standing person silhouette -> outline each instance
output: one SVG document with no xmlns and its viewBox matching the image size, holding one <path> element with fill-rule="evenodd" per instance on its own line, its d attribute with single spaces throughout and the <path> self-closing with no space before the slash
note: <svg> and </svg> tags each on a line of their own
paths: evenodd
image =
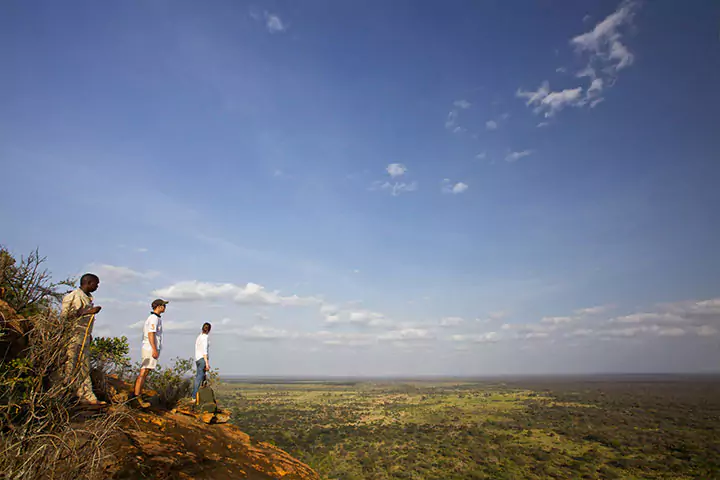
<svg viewBox="0 0 720 480">
<path fill-rule="evenodd" d="M 94 306 L 92 293 L 98 289 L 100 281 L 98 275 L 87 273 L 80 278 L 80 287 L 63 297 L 61 309 L 61 320 L 65 322 L 70 321 L 76 322 L 74 328 L 67 352 L 66 376 L 68 382 L 72 382 L 77 373 L 79 384 L 76 394 L 82 404 L 91 405 L 103 405 L 107 403 L 98 400 L 93 391 L 90 375 L 90 359 L 89 354 L 92 341 L 92 331 L 95 315 L 100 312 L 101 306 Z"/>
<path fill-rule="evenodd" d="M 207 322 L 203 324 L 201 333 L 196 339 L 195 346 L 196 374 L 193 394 L 193 398 L 196 398 L 199 389 L 206 377 L 206 372 L 210 371 L 209 356 L 209 348 L 210 344 L 209 339 L 209 334 L 211 330 L 211 324 Z"/>
<path fill-rule="evenodd" d="M 141 351 L 141 366 L 140 371 L 134 386 L 134 396 L 141 408 L 149 408 L 150 403 L 142 399 L 142 390 L 146 379 L 149 373 L 157 367 L 158 361 L 162 347 L 163 339 L 163 331 L 161 315 L 166 311 L 166 305 L 170 302 L 160 299 L 156 299 L 151 303 L 152 311 L 144 323 L 143 332 L 143 339 Z"/>
</svg>

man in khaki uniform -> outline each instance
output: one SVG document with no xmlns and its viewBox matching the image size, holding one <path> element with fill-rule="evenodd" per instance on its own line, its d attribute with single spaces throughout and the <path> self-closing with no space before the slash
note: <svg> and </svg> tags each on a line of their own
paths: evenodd
<svg viewBox="0 0 720 480">
<path fill-rule="evenodd" d="M 78 380 L 80 384 L 77 391 L 77 395 L 82 404 L 102 405 L 106 402 L 99 402 L 93 392 L 90 374 L 90 358 L 89 353 L 92 340 L 93 316 L 101 311 L 101 307 L 93 305 L 92 293 L 96 291 L 99 285 L 99 279 L 96 275 L 88 273 L 81 277 L 79 288 L 66 295 L 62 302 L 61 317 L 62 321 L 72 321 L 75 325 L 71 340 L 68 346 L 68 362 L 66 366 L 66 374 L 69 382 L 73 381 L 75 374 L 79 376 Z M 83 348 L 83 338 L 85 340 Z"/>
</svg>

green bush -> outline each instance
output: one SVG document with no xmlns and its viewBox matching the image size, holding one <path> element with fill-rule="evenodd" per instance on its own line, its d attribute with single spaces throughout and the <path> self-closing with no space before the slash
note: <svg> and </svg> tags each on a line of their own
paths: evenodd
<svg viewBox="0 0 720 480">
<path fill-rule="evenodd" d="M 147 387 L 157 392 L 158 400 L 160 406 L 170 409 L 175 407 L 182 398 L 191 396 L 193 385 L 193 381 L 189 374 L 194 371 L 195 363 L 192 359 L 182 359 L 178 357 L 173 360 L 172 366 L 168 368 L 159 365 L 148 377 L 146 383 Z"/>
</svg>

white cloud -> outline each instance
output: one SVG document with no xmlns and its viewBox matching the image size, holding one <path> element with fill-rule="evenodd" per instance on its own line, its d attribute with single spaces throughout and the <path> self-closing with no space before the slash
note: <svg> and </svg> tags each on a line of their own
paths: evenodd
<svg viewBox="0 0 720 480">
<path fill-rule="evenodd" d="M 530 332 L 526 334 L 525 334 L 523 338 L 526 339 L 545 339 L 549 337 L 549 333 L 545 332 Z"/>
<path fill-rule="evenodd" d="M 549 83 L 545 80 L 536 91 L 525 91 L 519 88 L 516 93 L 517 97 L 527 99 L 526 105 L 535 107 L 534 111 L 536 114 L 544 112 L 544 116 L 547 118 L 551 117 L 566 107 L 569 106 L 577 107 L 585 104 L 585 100 L 582 94 L 583 89 L 580 87 L 555 92 L 550 90 Z"/>
<path fill-rule="evenodd" d="M 386 170 L 389 175 L 393 178 L 401 176 L 405 174 L 408 168 L 404 165 L 399 163 L 392 163 L 387 166 Z"/>
<path fill-rule="evenodd" d="M 457 121 L 458 115 L 458 111 L 456 110 L 451 110 L 448 114 L 448 115 L 445 122 L 445 128 L 452 131 L 456 128 Z"/>
<path fill-rule="evenodd" d="M 485 152 L 481 152 L 476 155 L 475 158 L 481 160 L 486 158 L 487 157 L 487 153 Z"/>
<path fill-rule="evenodd" d="M 706 325 L 702 325 L 704 326 L 696 327 L 695 329 L 695 333 L 700 336 L 714 336 L 718 334 L 719 333 L 718 329 L 712 326 Z"/>
<path fill-rule="evenodd" d="M 541 128 L 549 126 L 551 124 L 548 122 L 541 122 L 537 124 L 537 128 Z"/>
<path fill-rule="evenodd" d="M 459 334 L 451 336 L 451 340 L 455 342 L 462 342 L 485 343 L 494 343 L 498 341 L 500 336 L 495 332 L 486 332 L 488 333 L 476 334 Z"/>
<path fill-rule="evenodd" d="M 295 338 L 299 335 L 294 332 L 290 332 L 286 330 L 262 325 L 256 325 L 246 329 L 240 329 L 229 332 L 229 333 L 233 333 L 247 340 L 254 341 L 275 341 Z"/>
<path fill-rule="evenodd" d="M 574 313 L 581 316 L 590 315 L 596 315 L 604 313 L 613 308 L 613 306 L 609 305 L 600 305 L 602 306 L 597 306 L 579 309 L 575 310 Z"/>
<path fill-rule="evenodd" d="M 565 336 L 570 337 L 578 337 L 583 336 L 581 337 L 593 335 L 594 331 L 591 329 L 577 329 L 573 331 L 566 334 Z"/>
<path fill-rule="evenodd" d="M 683 323 L 684 319 L 680 316 L 668 313 L 658 313 L 653 312 L 649 313 L 637 313 L 610 319 L 609 323 L 629 323 L 633 324 L 654 322 L 652 323 L 661 323 L 665 324 L 670 323 Z"/>
<path fill-rule="evenodd" d="M 383 182 L 381 181 L 374 184 L 374 188 L 389 191 L 392 196 L 398 196 L 404 193 L 412 192 L 418 190 L 418 184 L 414 181 L 409 183 L 403 182 L 389 182 L 387 181 Z"/>
<path fill-rule="evenodd" d="M 253 283 L 248 283 L 243 286 L 227 283 L 210 283 L 195 281 L 184 281 L 153 291 L 154 295 L 173 301 L 199 301 L 223 299 L 231 300 L 239 304 L 256 305 L 301 306 L 307 306 L 318 305 L 322 303 L 320 299 L 313 297 L 300 297 L 296 295 L 283 296 L 277 291 L 268 291 L 263 286 Z"/>
<path fill-rule="evenodd" d="M 360 324 L 370 326 L 379 326 L 387 324 L 387 320 L 382 313 L 365 310 L 360 311 L 352 311 L 348 312 L 349 316 L 349 323 Z"/>
<path fill-rule="evenodd" d="M 160 272 L 152 271 L 140 272 L 124 266 L 118 266 L 106 264 L 91 264 L 89 267 L 89 271 L 95 273 L 99 277 L 101 282 L 116 283 L 126 283 L 141 280 L 145 280 L 154 278 L 158 276 Z"/>
<path fill-rule="evenodd" d="M 525 98 L 527 106 L 533 106 L 535 114 L 542 113 L 547 119 L 567 107 L 584 107 L 588 104 L 592 109 L 603 100 L 602 95 L 603 90 L 612 85 L 620 70 L 632 65 L 635 58 L 622 41 L 621 27 L 631 24 L 634 10 L 639 4 L 633 0 L 621 3 L 617 10 L 595 26 L 592 30 L 571 39 L 570 43 L 578 53 L 586 53 L 590 56 L 587 65 L 576 73 L 576 78 L 590 78 L 591 82 L 586 91 L 580 86 L 555 92 L 551 91 L 548 81 L 543 82 L 536 91 L 517 90 L 516 97 Z M 566 70 L 562 67 L 555 71 L 562 73 Z"/>
<path fill-rule="evenodd" d="M 632 64 L 634 60 L 633 56 L 621 41 L 622 37 L 619 29 L 623 26 L 632 22 L 633 12 L 638 3 L 630 1 L 624 1 L 617 10 L 595 26 L 591 31 L 575 37 L 570 42 L 579 52 L 589 52 L 591 56 L 591 62 L 596 61 L 604 65 L 607 70 L 614 73 Z"/>
<path fill-rule="evenodd" d="M 464 319 L 460 317 L 446 317 L 440 320 L 440 326 L 445 327 L 455 327 L 460 325 L 464 323 Z"/>
<path fill-rule="evenodd" d="M 467 131 L 464 127 L 458 125 L 458 119 L 460 110 L 465 110 L 471 107 L 471 103 L 466 100 L 462 99 L 463 100 L 457 100 L 453 102 L 453 107 L 448 114 L 445 121 L 445 128 L 450 131 L 454 133 L 463 133 Z"/>
<path fill-rule="evenodd" d="M 572 322 L 576 319 L 574 317 L 566 316 L 561 316 L 557 317 L 543 317 L 540 322 L 553 325 L 558 325 Z"/>
<path fill-rule="evenodd" d="M 492 131 L 492 130 L 496 130 L 498 127 L 498 125 L 496 121 L 490 120 L 486 122 L 486 129 Z"/>
<path fill-rule="evenodd" d="M 465 192 L 469 187 L 468 185 L 462 182 L 453 183 L 448 179 L 444 179 L 442 183 L 442 189 L 443 193 L 455 194 L 459 194 Z"/>
<path fill-rule="evenodd" d="M 287 28 L 278 15 L 269 13 L 268 11 L 263 14 L 265 15 L 266 27 L 269 33 L 277 33 L 284 32 Z"/>
<path fill-rule="evenodd" d="M 677 327 L 665 327 L 663 328 L 659 328 L 657 332 L 659 336 L 682 336 L 686 334 L 686 332 L 684 329 Z"/>
<path fill-rule="evenodd" d="M 507 162 L 514 162 L 518 160 L 528 156 L 532 154 L 534 152 L 531 150 L 523 150 L 525 151 L 510 152 L 506 155 L 505 160 Z"/>
<path fill-rule="evenodd" d="M 138 253 L 146 253 L 150 250 L 148 248 L 140 247 L 141 248 L 137 248 L 134 250 Z"/>
<path fill-rule="evenodd" d="M 407 328 L 406 329 L 394 330 L 378 335 L 378 340 L 383 341 L 402 341 L 425 340 L 430 340 L 434 338 L 432 334 L 427 329 Z"/>
</svg>

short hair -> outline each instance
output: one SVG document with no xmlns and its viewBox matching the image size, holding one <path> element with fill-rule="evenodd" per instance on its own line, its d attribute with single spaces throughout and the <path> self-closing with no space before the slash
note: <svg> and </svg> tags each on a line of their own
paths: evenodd
<svg viewBox="0 0 720 480">
<path fill-rule="evenodd" d="M 86 284 L 92 280 L 99 282 L 99 277 L 96 275 L 91 273 L 87 273 L 83 275 L 82 276 L 80 280 L 80 285 L 82 285 Z"/>
<path fill-rule="evenodd" d="M 210 332 L 211 328 L 211 324 L 207 322 L 205 322 L 202 327 L 202 333 L 206 334 Z"/>
</svg>

